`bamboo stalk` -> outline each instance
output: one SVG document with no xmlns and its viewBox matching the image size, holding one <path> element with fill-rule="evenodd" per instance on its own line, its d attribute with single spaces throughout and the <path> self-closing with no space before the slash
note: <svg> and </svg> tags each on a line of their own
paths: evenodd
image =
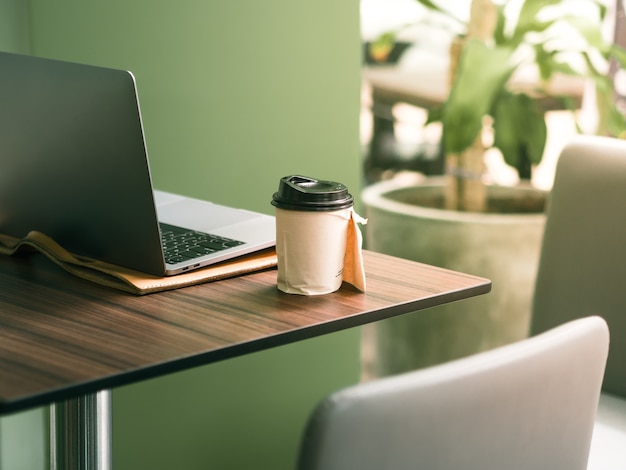
<svg viewBox="0 0 626 470">
<path fill-rule="evenodd" d="M 445 194 L 445 208 L 455 210 L 485 212 L 487 208 L 487 193 L 485 185 L 482 180 L 482 176 L 485 170 L 484 159 L 485 148 L 482 142 L 482 135 L 479 134 L 472 146 L 459 154 L 446 155 L 447 179 Z M 497 21 L 497 12 L 495 6 L 491 0 L 472 0 L 467 36 L 461 38 L 457 38 L 451 43 L 450 53 L 449 80 L 451 89 L 455 79 L 460 59 L 465 42 L 472 39 L 488 42 L 492 40 Z"/>
</svg>

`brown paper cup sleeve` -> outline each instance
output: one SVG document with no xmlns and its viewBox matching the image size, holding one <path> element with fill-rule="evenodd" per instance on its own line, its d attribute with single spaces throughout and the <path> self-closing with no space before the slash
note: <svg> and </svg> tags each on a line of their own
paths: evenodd
<svg viewBox="0 0 626 470">
<path fill-rule="evenodd" d="M 357 215 L 352 210 L 348 226 L 347 234 L 346 251 L 344 260 L 343 281 L 352 285 L 362 292 L 366 292 L 366 282 L 363 259 L 362 252 L 362 235 L 357 223 L 366 223 L 366 220 Z"/>
</svg>

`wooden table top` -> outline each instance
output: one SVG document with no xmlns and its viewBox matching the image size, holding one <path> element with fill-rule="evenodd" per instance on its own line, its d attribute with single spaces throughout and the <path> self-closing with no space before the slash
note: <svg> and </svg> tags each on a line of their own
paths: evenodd
<svg viewBox="0 0 626 470">
<path fill-rule="evenodd" d="M 285 294 L 276 289 L 276 270 L 271 270 L 206 284 L 144 296 L 135 296 L 96 285 L 70 275 L 39 254 L 0 257 L 0 414 L 47 404 L 288 343 L 356 326 L 386 318 L 489 292 L 492 284 L 486 279 L 366 251 L 364 255 L 368 291 L 364 294 L 345 284 L 337 293 L 310 297 Z"/>
</svg>

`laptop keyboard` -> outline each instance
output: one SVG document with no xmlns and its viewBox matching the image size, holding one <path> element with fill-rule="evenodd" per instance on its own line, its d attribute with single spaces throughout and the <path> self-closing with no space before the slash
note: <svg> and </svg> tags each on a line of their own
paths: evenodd
<svg viewBox="0 0 626 470">
<path fill-rule="evenodd" d="M 244 242 L 214 235 L 182 228 L 162 223 L 160 223 L 161 236 L 164 251 L 165 261 L 169 264 L 174 264 L 190 260 L 243 244 Z"/>
</svg>

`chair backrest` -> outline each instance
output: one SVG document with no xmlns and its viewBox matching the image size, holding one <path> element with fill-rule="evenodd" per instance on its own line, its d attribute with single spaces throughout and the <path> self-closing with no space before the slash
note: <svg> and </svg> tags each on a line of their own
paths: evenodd
<svg viewBox="0 0 626 470">
<path fill-rule="evenodd" d="M 533 303 L 531 335 L 579 317 L 593 314 L 602 316 L 607 322 L 611 331 L 612 339 L 604 382 L 604 391 L 626 397 L 626 141 L 602 137 L 580 137 L 565 147 L 559 158 L 547 212 L 547 218 L 536 283 Z"/>
<path fill-rule="evenodd" d="M 357 385 L 332 394 L 320 403 L 311 416 L 303 437 L 298 470 L 375 469 L 453 469 L 474 470 L 497 469 L 585 469 L 608 348 L 608 331 L 606 323 L 599 317 L 593 316 L 571 322 L 529 339 L 441 365 Z"/>
</svg>

